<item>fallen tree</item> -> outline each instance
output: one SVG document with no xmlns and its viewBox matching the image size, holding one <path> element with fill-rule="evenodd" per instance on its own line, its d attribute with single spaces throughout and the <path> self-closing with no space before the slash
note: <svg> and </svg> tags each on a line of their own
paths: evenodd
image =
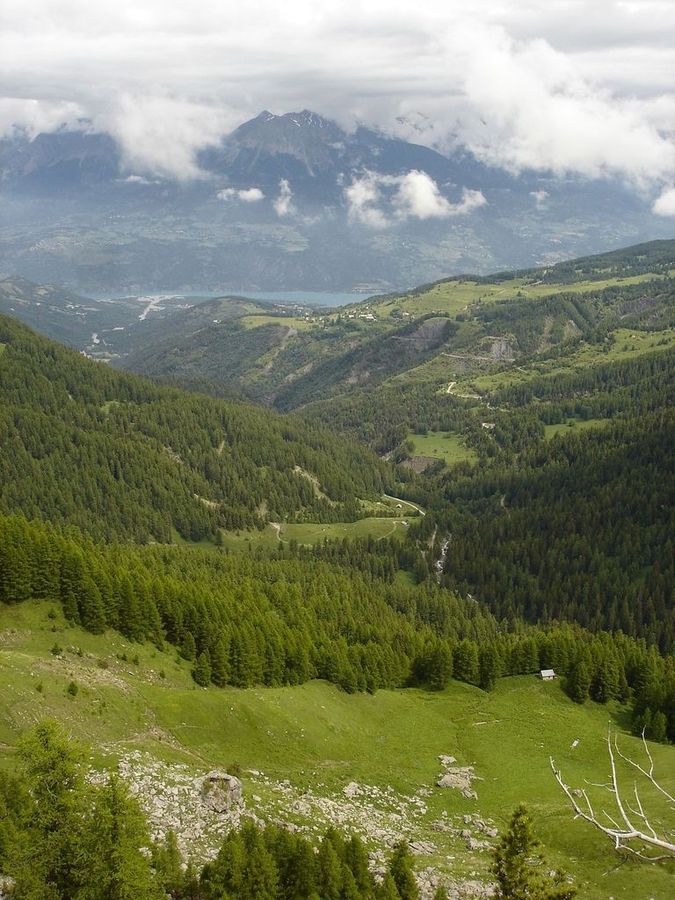
<svg viewBox="0 0 675 900">
<path fill-rule="evenodd" d="M 567 797 L 575 812 L 575 818 L 580 818 L 588 822 L 612 840 L 617 851 L 624 851 L 651 862 L 675 858 L 675 844 L 672 840 L 674 828 L 654 819 L 654 814 L 645 809 L 637 777 L 632 786 L 632 799 L 620 782 L 617 771 L 617 756 L 635 770 L 641 782 L 648 783 L 667 800 L 671 813 L 675 813 L 675 798 L 657 780 L 654 773 L 654 762 L 643 732 L 642 741 L 649 764 L 647 768 L 624 754 L 619 747 L 617 736 L 608 728 L 607 743 L 611 771 L 609 781 L 603 784 L 586 783 L 594 787 L 603 788 L 613 796 L 616 809 L 612 816 L 605 808 L 597 814 L 586 788 L 573 789 L 564 782 L 562 774 L 551 757 L 550 762 L 555 778 Z"/>
</svg>

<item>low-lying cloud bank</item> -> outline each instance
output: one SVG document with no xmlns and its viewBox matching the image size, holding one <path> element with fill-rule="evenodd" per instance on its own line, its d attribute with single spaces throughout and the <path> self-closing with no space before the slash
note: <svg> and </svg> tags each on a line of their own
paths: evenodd
<svg viewBox="0 0 675 900">
<path fill-rule="evenodd" d="M 529 169 L 591 177 L 619 177 L 653 200 L 655 212 L 668 216 L 675 175 L 675 5 L 666 0 L 560 0 L 553 3 L 499 3 L 495 0 L 432 0 L 412 10 L 407 0 L 365 0 L 357 9 L 322 0 L 290 0 L 282 6 L 272 0 L 251 0 L 233 17 L 222 0 L 202 0 L 198 7 L 155 0 L 118 0 L 112 7 L 101 0 L 33 0 L 28 13 L 25 2 L 5 0 L 0 9 L 0 24 L 6 36 L 0 47 L 0 76 L 8 96 L 0 102 L 0 135 L 22 129 L 30 135 L 59 128 L 91 128 L 111 134 L 123 150 L 127 171 L 182 180 L 202 178 L 196 155 L 265 107 L 283 111 L 311 107 L 351 129 L 361 123 L 447 152 L 466 147 L 482 160 L 513 172 Z M 442 216 L 453 215 L 427 184 L 398 185 L 399 207 L 381 215 Z M 376 223 L 378 207 L 366 196 L 387 186 L 367 183 L 354 187 L 354 203 L 371 209 L 365 216 Z M 281 191 L 277 213 L 289 216 L 293 200 Z"/>
</svg>

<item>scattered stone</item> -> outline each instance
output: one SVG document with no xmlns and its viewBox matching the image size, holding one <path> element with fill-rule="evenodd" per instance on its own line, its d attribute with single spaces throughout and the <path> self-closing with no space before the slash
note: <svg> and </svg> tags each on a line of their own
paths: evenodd
<svg viewBox="0 0 675 900">
<path fill-rule="evenodd" d="M 15 882 L 14 879 L 8 876 L 4 876 L 0 874 L 0 900 L 10 900 L 13 890 Z"/>
<path fill-rule="evenodd" d="M 409 847 L 412 852 L 421 855 L 433 855 L 437 850 L 435 845 L 426 841 L 413 841 L 409 843 Z"/>
<path fill-rule="evenodd" d="M 343 793 L 349 798 L 353 798 L 362 795 L 363 792 L 361 786 L 355 782 L 351 782 L 344 787 Z"/>
<path fill-rule="evenodd" d="M 473 767 L 451 767 L 436 781 L 437 787 L 458 789 L 466 799 L 477 799 L 477 793 L 471 788 L 472 781 L 475 777 Z"/>
<path fill-rule="evenodd" d="M 468 838 L 466 843 L 467 849 L 474 851 L 479 850 L 486 850 L 491 848 L 491 844 L 487 841 L 477 839 L 472 836 Z"/>
<path fill-rule="evenodd" d="M 479 777 L 475 775 L 473 766 L 464 767 L 452 765 L 456 762 L 455 756 L 444 755 L 437 757 L 445 768 L 445 772 L 436 780 L 436 785 L 443 788 L 447 787 L 459 790 L 466 799 L 477 799 L 477 795 L 475 791 L 472 787 L 472 781 Z"/>
</svg>

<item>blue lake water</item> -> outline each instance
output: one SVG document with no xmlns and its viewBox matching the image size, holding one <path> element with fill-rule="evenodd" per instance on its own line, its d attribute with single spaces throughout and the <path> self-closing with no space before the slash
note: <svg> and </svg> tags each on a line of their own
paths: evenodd
<svg viewBox="0 0 675 900">
<path fill-rule="evenodd" d="M 304 305 L 337 307 L 359 302 L 375 295 L 368 293 L 344 292 L 289 291 L 254 292 L 240 291 L 233 291 L 229 292 L 245 298 L 257 300 L 267 300 L 274 303 L 285 304 L 291 304 L 295 303 Z"/>
</svg>

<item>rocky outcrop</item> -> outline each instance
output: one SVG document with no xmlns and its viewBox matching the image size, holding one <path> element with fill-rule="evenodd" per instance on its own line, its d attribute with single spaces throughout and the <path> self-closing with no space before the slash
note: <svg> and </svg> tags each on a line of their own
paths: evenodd
<svg viewBox="0 0 675 900">
<path fill-rule="evenodd" d="M 239 779 L 223 771 L 215 770 L 208 773 L 200 779 L 197 779 L 197 783 L 203 803 L 215 812 L 220 813 L 229 812 L 233 806 L 240 804 L 242 800 L 242 785 Z"/>
<path fill-rule="evenodd" d="M 445 770 L 436 782 L 437 786 L 443 788 L 452 788 L 460 791 L 465 798 L 470 799 L 477 799 L 476 791 L 472 787 L 472 782 L 476 777 L 473 766 L 462 767 L 453 765 L 456 761 L 454 756 L 440 755 L 439 759 Z"/>
</svg>

